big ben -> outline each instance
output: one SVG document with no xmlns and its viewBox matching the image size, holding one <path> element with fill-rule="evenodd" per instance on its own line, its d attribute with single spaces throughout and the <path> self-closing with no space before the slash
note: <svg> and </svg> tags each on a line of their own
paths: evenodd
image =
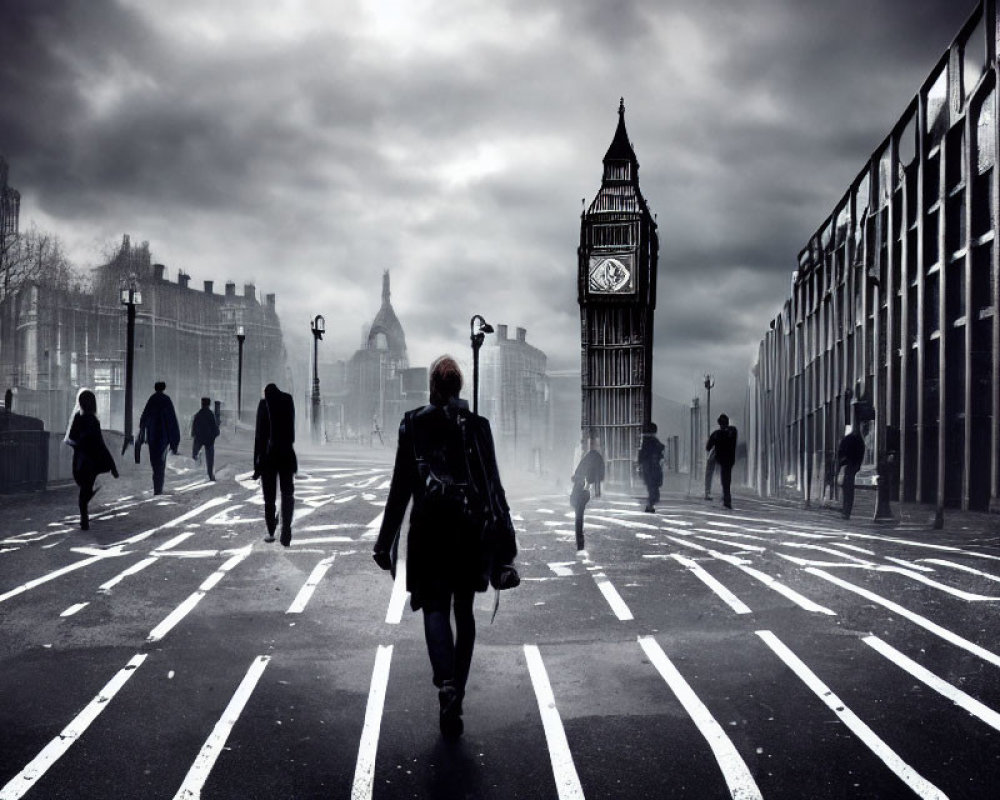
<svg viewBox="0 0 1000 800">
<path fill-rule="evenodd" d="M 651 418 L 652 350 L 658 252 L 657 226 L 638 185 L 638 161 L 626 132 L 622 99 L 616 132 L 603 160 L 603 179 L 596 197 L 582 215 L 578 261 L 578 300 L 581 311 L 581 338 L 582 436 L 598 437 L 606 465 L 606 480 L 613 484 L 630 485 L 643 427 Z"/>
</svg>

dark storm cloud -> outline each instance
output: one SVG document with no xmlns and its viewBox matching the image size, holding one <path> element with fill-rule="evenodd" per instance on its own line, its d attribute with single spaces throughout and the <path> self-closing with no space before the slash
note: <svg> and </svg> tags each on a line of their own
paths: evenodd
<svg viewBox="0 0 1000 800">
<path fill-rule="evenodd" d="M 440 351 L 467 349 L 468 317 L 478 311 L 496 323 L 528 327 L 528 340 L 546 352 L 554 369 L 579 367 L 576 261 L 581 197 L 590 202 L 600 185 L 601 160 L 615 129 L 618 97 L 625 96 L 627 127 L 640 161 L 642 190 L 658 218 L 661 244 L 655 363 L 657 393 L 687 401 L 707 371 L 718 376 L 720 402 L 739 403 L 759 339 L 786 297 L 799 251 L 834 208 L 973 9 L 973 3 L 920 0 L 846 0 L 834 3 L 769 0 L 679 3 L 582 0 L 559 2 L 342 2 L 304 7 L 302 15 L 262 3 L 177 2 L 166 4 L 99 1 L 85 4 L 7 3 L 0 33 L 0 151 L 11 163 L 11 181 L 22 193 L 22 218 L 42 217 L 87 262 L 93 240 L 149 239 L 155 257 L 199 280 L 254 280 L 262 291 L 275 291 L 292 352 L 308 350 L 307 320 L 319 309 L 338 334 L 328 344 L 346 358 L 379 305 L 382 269 L 392 270 L 392 297 L 415 363 L 426 363 Z"/>
</svg>

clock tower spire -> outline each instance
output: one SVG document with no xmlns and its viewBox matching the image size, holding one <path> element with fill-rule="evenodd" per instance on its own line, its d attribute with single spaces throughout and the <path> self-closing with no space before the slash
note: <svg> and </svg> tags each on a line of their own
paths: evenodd
<svg viewBox="0 0 1000 800">
<path fill-rule="evenodd" d="M 598 194 L 582 214 L 578 260 L 578 300 L 581 311 L 581 343 L 582 435 L 598 438 L 607 466 L 607 481 L 629 486 L 644 424 L 651 422 L 653 324 L 658 256 L 657 225 L 640 190 L 638 180 L 638 161 L 626 130 L 623 98 L 619 103 L 617 128 L 603 160 L 603 177 Z"/>
</svg>

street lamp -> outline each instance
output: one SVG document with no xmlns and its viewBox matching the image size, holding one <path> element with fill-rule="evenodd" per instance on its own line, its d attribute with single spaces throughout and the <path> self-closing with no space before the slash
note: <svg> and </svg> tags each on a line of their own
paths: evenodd
<svg viewBox="0 0 1000 800">
<path fill-rule="evenodd" d="M 478 414 L 479 357 L 479 351 L 485 339 L 485 334 L 494 332 L 493 327 L 485 321 L 481 315 L 476 314 L 470 320 L 470 337 L 473 354 L 473 413 Z M 476 329 L 476 321 L 479 320 L 479 329 L 477 333 Z"/>
<path fill-rule="evenodd" d="M 318 315 L 311 321 L 311 331 L 314 338 L 314 347 L 312 393 L 311 401 L 312 409 L 312 443 L 317 445 L 320 441 L 320 423 L 321 411 L 320 388 L 318 373 L 318 343 L 322 338 L 325 331 L 325 319 L 322 315 Z"/>
<path fill-rule="evenodd" d="M 134 441 L 132 428 L 133 406 L 134 343 L 135 333 L 136 306 L 141 305 L 142 299 L 135 273 L 131 273 L 127 279 L 121 278 L 119 297 L 121 305 L 126 306 L 127 314 L 124 415 L 122 456 Z"/>
<path fill-rule="evenodd" d="M 236 417 L 237 425 L 241 420 L 242 378 L 243 366 L 243 352 L 245 337 L 245 329 L 243 325 L 236 326 L 236 337 L 238 344 L 238 360 L 237 383 L 237 413 Z"/>
<path fill-rule="evenodd" d="M 714 474 L 715 464 L 715 455 L 714 450 L 706 456 L 705 483 L 705 492 L 704 496 L 706 500 L 711 498 L 711 487 Z M 711 389 L 714 387 L 715 383 L 710 374 L 705 374 L 704 386 L 707 392 L 706 413 L 706 431 L 710 430 L 712 422 L 710 407 L 711 405 Z"/>
</svg>

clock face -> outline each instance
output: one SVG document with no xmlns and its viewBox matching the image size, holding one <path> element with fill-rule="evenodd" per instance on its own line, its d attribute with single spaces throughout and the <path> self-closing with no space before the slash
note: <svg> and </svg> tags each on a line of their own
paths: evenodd
<svg viewBox="0 0 1000 800">
<path fill-rule="evenodd" d="M 598 255 L 591 255 L 589 265 L 589 292 L 597 294 L 626 294 L 635 292 L 634 263 L 633 254 L 619 254 L 614 256 Z"/>
</svg>

